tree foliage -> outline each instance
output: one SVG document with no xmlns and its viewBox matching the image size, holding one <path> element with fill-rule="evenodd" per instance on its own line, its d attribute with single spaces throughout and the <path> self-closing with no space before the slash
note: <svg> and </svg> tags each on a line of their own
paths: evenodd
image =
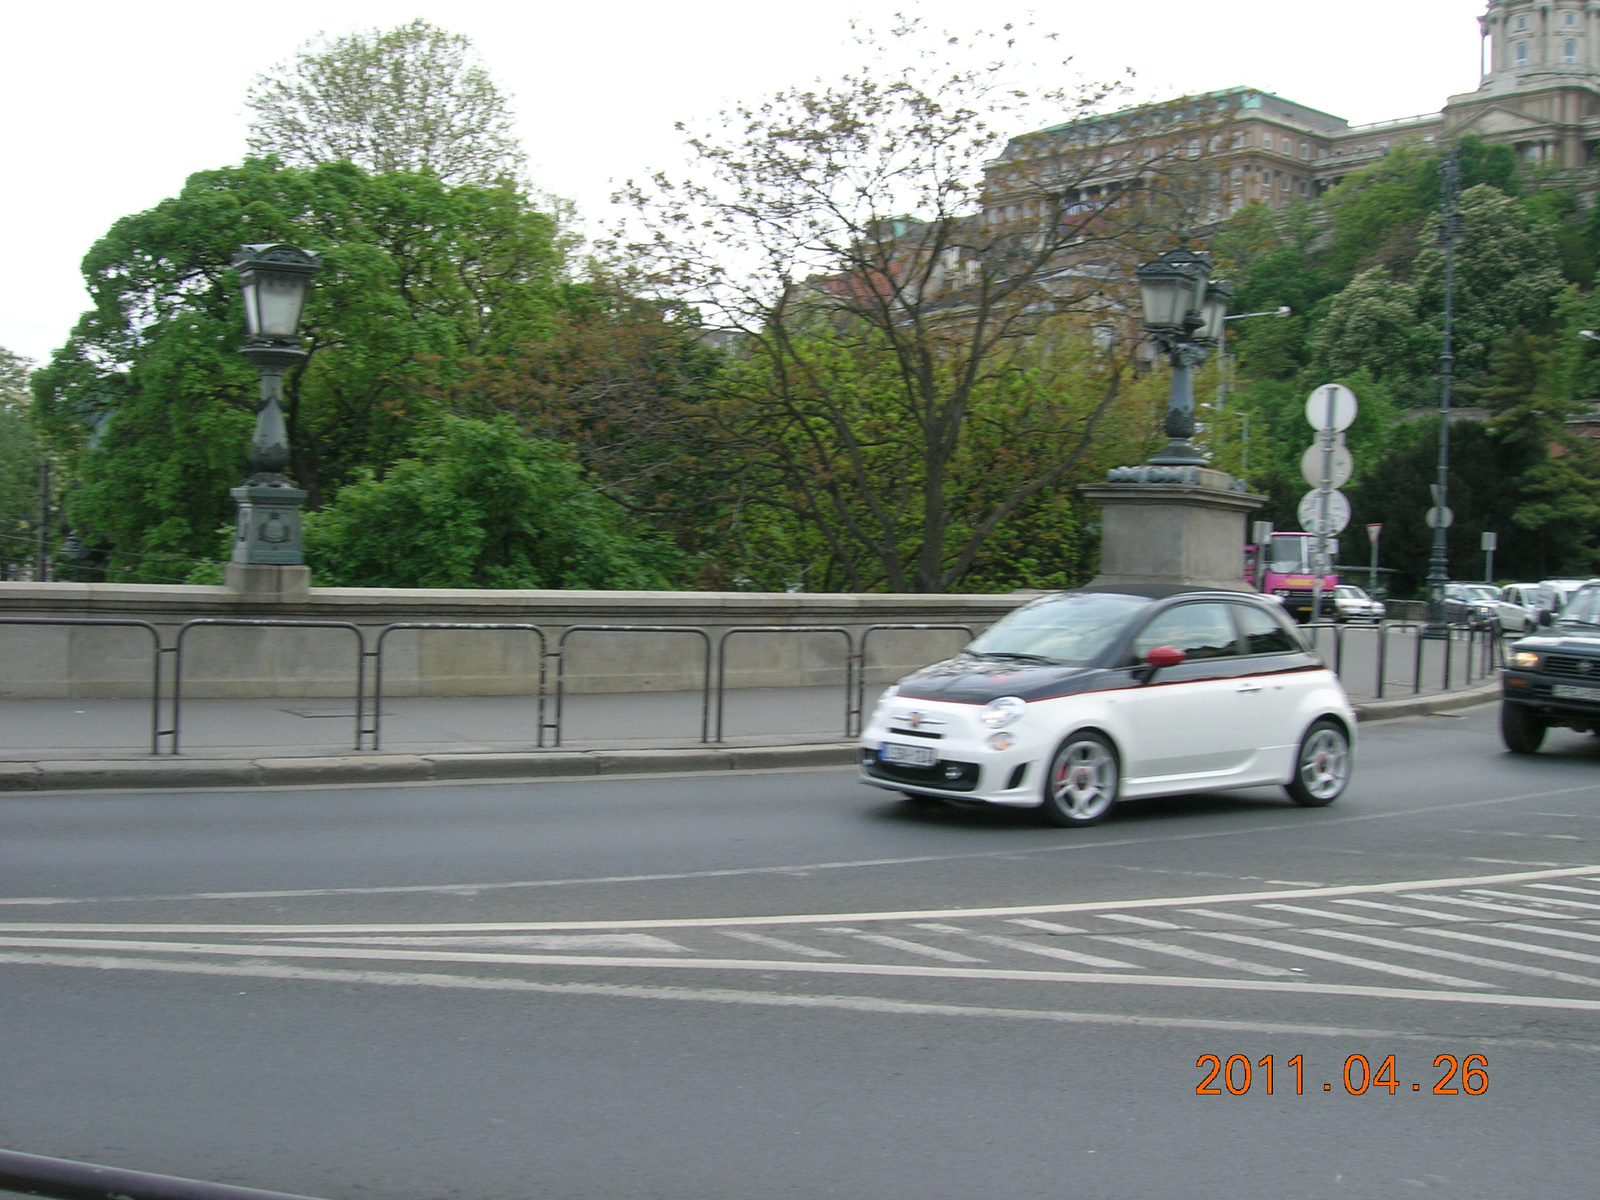
<svg viewBox="0 0 1600 1200">
<path fill-rule="evenodd" d="M 514 133 L 511 109 L 466 37 L 445 32 L 419 19 L 390 30 L 351 34 L 303 47 L 293 60 L 260 77 L 252 84 L 246 103 L 252 114 L 248 145 L 252 154 L 303 167 L 349 161 L 374 174 L 430 172 L 447 185 L 489 186 L 519 177 L 524 159 Z"/>
<path fill-rule="evenodd" d="M 10 352 L 0 348 L 0 565 L 27 559 L 31 554 L 33 530 L 38 502 L 38 468 L 40 450 L 30 417 L 27 361 Z"/>
</svg>

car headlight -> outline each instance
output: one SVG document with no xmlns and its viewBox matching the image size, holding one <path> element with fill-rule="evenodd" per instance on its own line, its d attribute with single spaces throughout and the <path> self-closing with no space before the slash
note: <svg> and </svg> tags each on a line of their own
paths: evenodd
<svg viewBox="0 0 1600 1200">
<path fill-rule="evenodd" d="M 1537 652 L 1523 650 L 1513 652 L 1509 657 L 1509 666 L 1524 669 L 1531 669 L 1536 668 L 1540 660 Z"/>
<path fill-rule="evenodd" d="M 1004 696 L 991 701 L 980 711 L 979 718 L 982 724 L 989 728 L 998 729 L 1008 726 L 1017 720 L 1025 712 L 1026 702 L 1017 696 Z"/>
<path fill-rule="evenodd" d="M 898 684 L 887 687 L 881 694 L 875 705 L 872 716 L 872 721 L 875 722 L 885 707 L 898 693 Z"/>
</svg>

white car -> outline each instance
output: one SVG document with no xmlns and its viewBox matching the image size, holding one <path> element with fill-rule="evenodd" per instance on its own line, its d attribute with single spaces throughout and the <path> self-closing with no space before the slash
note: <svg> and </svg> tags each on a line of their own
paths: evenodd
<svg viewBox="0 0 1600 1200">
<path fill-rule="evenodd" d="M 1362 588 L 1352 585 L 1340 585 L 1334 588 L 1333 599 L 1335 619 L 1343 621 L 1356 620 L 1378 621 L 1386 615 L 1386 605 L 1371 598 Z"/>
<path fill-rule="evenodd" d="M 1201 591 L 1157 599 L 1133 594 L 1070 592 L 1040 597 L 1000 620 L 956 657 L 916 672 L 885 692 L 861 735 L 862 781 L 919 799 L 938 798 L 1039 810 L 1048 823 L 1067 826 L 1097 823 L 1119 800 L 1267 785 L 1282 785 L 1295 802 L 1311 807 L 1329 804 L 1345 791 L 1352 772 L 1356 717 L 1338 679 L 1304 643 L 1282 607 L 1252 594 Z"/>
<path fill-rule="evenodd" d="M 1546 611 L 1555 612 L 1560 605 L 1554 590 L 1535 584 L 1511 584 L 1501 590 L 1497 611 L 1500 626 L 1505 632 L 1530 633 L 1539 629 L 1539 614 Z"/>
</svg>

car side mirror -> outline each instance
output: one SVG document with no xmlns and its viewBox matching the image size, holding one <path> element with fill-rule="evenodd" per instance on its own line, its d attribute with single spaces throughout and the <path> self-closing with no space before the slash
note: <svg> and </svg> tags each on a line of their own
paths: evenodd
<svg viewBox="0 0 1600 1200">
<path fill-rule="evenodd" d="M 1542 609 L 1538 611 L 1537 620 L 1538 625 L 1542 627 L 1551 627 L 1554 623 L 1555 615 L 1550 609 Z"/>
<path fill-rule="evenodd" d="M 1146 654 L 1144 664 L 1141 672 L 1142 682 L 1149 683 L 1161 669 L 1176 666 L 1183 662 L 1186 657 L 1185 652 L 1175 647 L 1162 645 L 1154 647 Z"/>
</svg>

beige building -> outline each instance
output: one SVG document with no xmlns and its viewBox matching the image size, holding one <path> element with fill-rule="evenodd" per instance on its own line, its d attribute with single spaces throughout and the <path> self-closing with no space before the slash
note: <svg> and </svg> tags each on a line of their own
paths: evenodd
<svg viewBox="0 0 1600 1200">
<path fill-rule="evenodd" d="M 1188 175 L 1204 192 L 1209 215 L 1220 216 L 1254 201 L 1277 207 L 1326 192 L 1353 169 L 1374 161 L 1403 142 L 1435 143 L 1473 134 L 1491 143 L 1514 145 L 1520 162 L 1573 171 L 1589 166 L 1600 141 L 1600 0 L 1492 0 L 1481 19 L 1480 84 L 1476 91 L 1450 97 L 1441 111 L 1353 127 L 1344 119 L 1269 93 L 1242 87 L 1070 122 L 1017 137 L 986 171 L 983 220 L 994 225 L 1039 218 L 1039 192 L 1055 179 L 1069 182 L 1068 204 L 1090 206 L 1153 174 Z"/>
</svg>

